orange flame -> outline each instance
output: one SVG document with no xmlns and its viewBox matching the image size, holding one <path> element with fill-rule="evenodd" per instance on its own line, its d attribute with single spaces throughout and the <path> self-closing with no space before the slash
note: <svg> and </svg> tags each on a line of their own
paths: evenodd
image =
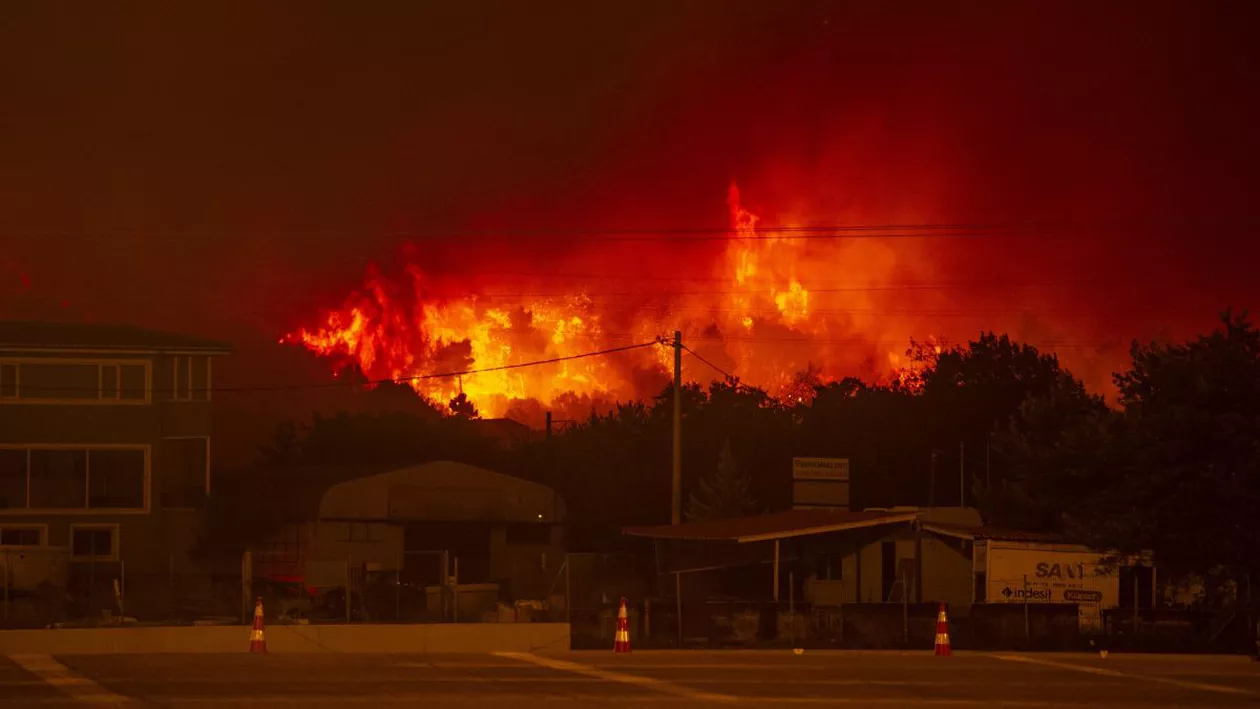
<svg viewBox="0 0 1260 709">
<path fill-rule="evenodd" d="M 544 365 L 446 377 L 432 375 L 496 368 L 542 360 L 562 358 L 634 342 L 649 342 L 680 329 L 688 346 L 727 371 L 792 403 L 806 401 L 801 387 L 854 373 L 838 369 L 855 365 L 852 353 L 841 356 L 837 336 L 868 338 L 867 375 L 884 376 L 902 370 L 900 355 L 869 335 L 880 330 L 860 288 L 829 292 L 857 310 L 824 312 L 800 275 L 822 284 L 866 282 L 886 277 L 893 262 L 888 252 L 823 243 L 823 253 L 810 253 L 807 242 L 757 232 L 758 217 L 742 205 L 739 188 L 731 183 L 727 198 L 732 230 L 713 273 L 721 288 L 710 293 L 666 293 L 635 309 L 628 323 L 594 295 L 581 291 L 565 297 L 502 298 L 477 289 L 456 297 L 436 297 L 430 294 L 430 277 L 417 263 L 407 264 L 403 286 L 370 268 L 364 287 L 350 295 L 342 307 L 327 313 L 320 325 L 288 334 L 281 341 L 301 345 L 315 353 L 353 363 L 369 378 L 406 381 L 420 394 L 441 405 L 463 391 L 485 415 L 530 418 L 547 405 L 580 417 L 618 401 L 656 394 L 665 383 L 674 354 L 665 346 L 621 354 L 570 360 Z M 707 365 L 687 362 L 689 380 L 708 380 L 722 375 L 698 369 Z M 808 370 L 808 382 L 799 375 Z"/>
</svg>

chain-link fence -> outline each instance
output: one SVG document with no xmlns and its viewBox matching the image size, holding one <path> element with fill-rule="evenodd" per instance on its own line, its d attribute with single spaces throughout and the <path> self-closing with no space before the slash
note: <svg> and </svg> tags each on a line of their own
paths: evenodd
<svg viewBox="0 0 1260 709">
<path fill-rule="evenodd" d="M 568 592 L 564 595 L 571 600 L 568 615 L 574 647 L 596 646 L 613 637 L 616 627 L 616 617 L 621 598 L 629 599 L 632 639 L 637 636 L 640 623 L 640 603 L 650 595 L 654 572 L 649 560 L 630 554 L 589 554 L 567 554 L 565 564 Z"/>
<path fill-rule="evenodd" d="M 134 573 L 124 562 L 110 559 L 75 560 L 60 564 L 58 573 L 41 573 L 37 579 L 0 549 L 0 627 L 19 628 L 130 624 L 208 624 L 248 622 L 257 599 L 261 599 L 268 622 L 315 623 L 437 623 L 561 621 L 567 618 L 568 569 L 563 557 L 529 564 L 504 564 L 502 578 L 492 578 L 485 559 L 461 558 L 445 550 L 399 552 L 394 563 L 330 560 L 284 563 L 246 553 L 239 563 L 188 569 L 191 564 L 170 563 L 166 573 Z"/>
<path fill-rule="evenodd" d="M 237 622 L 241 619 L 242 574 L 206 569 L 195 571 L 177 566 L 172 558 L 165 573 L 154 573 L 152 563 L 144 574 L 131 572 L 124 561 L 111 558 L 87 558 L 53 564 L 21 550 L 0 550 L 0 585 L 4 599 L 0 605 L 0 625 L 8 628 L 56 627 L 64 625 L 105 625 L 140 622 L 183 623 Z"/>
</svg>

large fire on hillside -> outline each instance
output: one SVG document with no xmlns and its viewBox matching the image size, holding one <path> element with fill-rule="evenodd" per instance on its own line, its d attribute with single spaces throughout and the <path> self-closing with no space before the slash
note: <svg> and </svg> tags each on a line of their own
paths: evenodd
<svg viewBox="0 0 1260 709">
<path fill-rule="evenodd" d="M 631 292 L 608 292 L 608 284 L 587 283 L 566 293 L 507 293 L 495 290 L 496 283 L 458 288 L 417 262 L 409 262 L 393 277 L 371 268 L 364 284 L 316 327 L 300 329 L 281 339 L 360 370 L 366 378 L 403 380 L 439 406 L 464 392 L 484 416 L 506 416 L 536 425 L 547 407 L 564 416 L 581 418 L 623 401 L 654 396 L 667 384 L 673 355 L 666 345 L 534 366 L 447 377 L 417 378 L 436 374 L 495 368 L 668 339 L 679 329 L 685 345 L 700 357 L 684 357 L 684 378 L 703 383 L 731 375 L 791 402 L 809 395 L 813 384 L 850 376 L 886 381 L 909 365 L 902 357 L 912 338 L 933 342 L 932 324 L 911 315 L 891 316 L 873 301 L 896 277 L 915 272 L 904 253 L 876 239 L 809 239 L 787 227 L 759 231 L 759 217 L 744 207 L 738 187 L 731 184 L 727 198 L 731 225 L 714 255 L 691 271 L 698 274 L 664 286 L 658 281 L 638 282 Z M 518 289 L 530 290 L 529 284 L 514 282 Z"/>
</svg>

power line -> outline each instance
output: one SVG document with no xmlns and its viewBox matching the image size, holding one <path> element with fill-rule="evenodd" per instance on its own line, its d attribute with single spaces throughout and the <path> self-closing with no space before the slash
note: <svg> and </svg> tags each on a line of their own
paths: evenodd
<svg viewBox="0 0 1260 709">
<path fill-rule="evenodd" d="M 731 383 L 739 379 L 722 368 L 716 365 L 693 350 L 685 345 L 682 345 L 682 349 L 690 354 L 698 360 L 724 376 Z"/>
<path fill-rule="evenodd" d="M 735 290 L 633 291 L 595 291 L 575 290 L 544 292 L 494 292 L 475 294 L 476 299 L 489 299 L 596 297 L 650 297 L 655 299 L 684 296 L 757 295 L 767 293 L 764 288 Z M 830 287 L 812 287 L 801 284 L 801 288 L 811 294 L 852 293 L 887 291 L 941 290 L 964 288 L 983 288 L 998 289 L 1009 288 L 1066 287 L 1072 284 L 1050 286 L 1039 284 L 902 284 L 879 286 Z M 665 280 L 687 280 L 689 279 L 663 279 Z"/>
<path fill-rule="evenodd" d="M 676 228 L 488 230 L 480 231 L 453 230 L 442 232 L 395 232 L 379 235 L 414 242 L 430 242 L 497 241 L 528 238 L 532 243 L 576 240 L 607 243 L 666 242 L 839 240 L 844 239 L 1003 238 L 1049 235 L 1044 228 L 973 224 L 950 224 L 923 223 L 917 224 L 859 225 L 779 226 L 759 225 L 745 233 L 731 227 Z M 203 236 L 226 236 L 226 231 L 215 232 L 183 229 L 173 229 L 168 231 L 69 232 L 41 231 L 0 233 L 0 241 L 24 239 L 113 240 L 156 237 L 170 241 L 193 233 Z M 256 237 L 316 235 L 362 239 L 365 232 L 316 232 L 295 230 L 291 232 L 262 231 Z"/>
<path fill-rule="evenodd" d="M 1229 216 L 1211 219 L 1192 219 L 1150 215 L 1142 218 L 1003 222 L 921 222 L 878 224 L 824 224 L 797 226 L 756 223 L 752 229 L 756 234 L 742 234 L 733 226 L 667 227 L 568 227 L 395 230 L 304 227 L 287 229 L 261 228 L 248 230 L 255 237 L 289 237 L 293 236 L 360 239 L 369 236 L 417 241 L 528 238 L 536 240 L 582 237 L 602 241 L 766 239 L 801 238 L 913 238 L 996 237 L 1061 234 L 1066 231 L 1099 230 L 1124 233 L 1147 232 L 1156 229 L 1253 229 L 1260 225 L 1253 216 Z M 129 237 L 159 237 L 172 239 L 190 235 L 207 236 L 240 235 L 247 230 L 222 228 L 205 229 L 185 226 L 165 229 L 78 231 L 41 230 L 0 232 L 0 240 L 30 238 L 115 239 Z"/>
<path fill-rule="evenodd" d="M 775 336 L 732 336 L 698 335 L 689 339 L 696 340 L 761 344 L 797 343 L 860 347 L 875 346 L 909 346 L 909 340 L 845 340 L 826 338 Z M 1016 339 L 1021 344 L 1042 347 L 1128 346 L 1130 341 L 1114 340 L 1083 340 L 1065 341 Z"/>
<path fill-rule="evenodd" d="M 914 336 L 899 340 L 877 339 L 872 340 L 801 336 L 715 335 L 689 335 L 688 340 L 759 345 L 793 343 L 808 345 L 814 344 L 830 347 L 907 347 Z M 1131 339 L 1063 340 L 1043 340 L 1019 338 L 1013 338 L 1016 342 L 1040 348 L 1059 347 L 1123 347 L 1127 349 L 1131 343 Z M 642 336 L 642 333 L 600 333 L 598 337 L 602 340 L 635 340 Z M 920 336 L 925 339 L 934 336 L 929 334 Z"/>
<path fill-rule="evenodd" d="M 477 293 L 469 292 L 465 296 L 482 300 L 505 300 L 531 298 L 649 298 L 655 300 L 686 296 L 769 295 L 771 287 L 763 284 L 743 289 L 722 288 L 717 289 L 649 290 L 623 290 L 588 290 L 581 287 L 580 281 L 606 281 L 620 278 L 631 281 L 640 280 L 644 282 L 696 282 L 733 283 L 733 278 L 646 277 L 602 275 L 592 275 L 583 277 L 574 276 L 575 286 L 562 290 L 492 291 Z M 996 291 L 1030 289 L 1055 289 L 1100 286 L 1106 290 L 1113 290 L 1098 279 L 1081 279 L 1076 281 L 1016 282 L 993 281 L 926 283 L 896 283 L 879 285 L 837 286 L 810 285 L 798 282 L 801 289 L 811 295 L 822 294 L 952 290 L 983 290 Z M 1165 286 L 1171 283 L 1199 286 L 1204 285 L 1199 279 L 1184 278 L 1161 281 Z M 1250 281 L 1231 284 L 1218 279 L 1211 285 L 1251 285 Z M 776 293 L 791 293 L 786 288 L 778 287 Z M 460 277 L 468 274 L 451 274 Z"/>
<path fill-rule="evenodd" d="M 1098 310 L 1054 310 L 1033 306 L 1020 308 L 994 309 L 893 309 L 871 308 L 827 308 L 807 307 L 804 313 L 809 316 L 847 315 L 854 316 L 894 316 L 957 317 L 994 317 L 1031 316 L 1042 317 L 1097 316 Z M 608 313 L 642 313 L 646 315 L 706 315 L 716 313 L 728 314 L 773 315 L 784 313 L 781 308 L 766 305 L 753 307 L 714 307 L 702 305 L 683 307 L 671 304 L 646 304 L 641 307 L 631 304 L 600 304 L 593 316 Z M 1110 316 L 1120 313 L 1141 315 L 1155 312 L 1151 308 L 1134 306 L 1129 308 L 1110 307 L 1107 312 Z M 1158 312 L 1163 316 L 1169 313 L 1202 314 L 1202 309 L 1189 306 L 1160 308 Z M 526 311 L 530 306 L 523 306 Z"/>
<path fill-rule="evenodd" d="M 217 389 L 213 391 L 236 392 L 261 391 L 276 391 L 312 388 L 325 388 L 335 386 L 355 386 L 416 381 L 448 378 L 524 368 L 607 355 L 643 348 L 656 346 L 659 341 L 652 341 L 594 351 L 527 362 L 495 366 L 404 377 L 369 380 L 365 382 L 340 382 L 272 387 L 248 387 Z"/>
</svg>

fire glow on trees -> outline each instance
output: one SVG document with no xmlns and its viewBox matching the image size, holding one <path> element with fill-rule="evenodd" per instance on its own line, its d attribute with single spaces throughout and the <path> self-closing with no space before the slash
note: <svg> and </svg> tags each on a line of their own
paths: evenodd
<svg viewBox="0 0 1260 709">
<path fill-rule="evenodd" d="M 419 394 L 442 406 L 463 391 L 485 415 L 538 423 L 544 407 L 579 418 L 622 401 L 658 394 L 667 382 L 673 353 L 665 347 L 450 378 L 407 379 L 428 374 L 491 368 L 562 357 L 661 338 L 681 329 L 685 343 L 708 361 L 782 399 L 801 400 L 813 385 L 853 374 L 876 380 L 904 371 L 902 353 L 914 332 L 912 322 L 890 322 L 872 309 L 870 284 L 888 281 L 896 259 L 887 246 L 803 240 L 758 231 L 758 217 L 743 207 L 738 187 L 732 183 L 727 194 L 732 229 L 702 281 L 713 284 L 701 290 L 645 291 L 630 304 L 606 301 L 597 293 L 580 288 L 567 295 L 497 293 L 473 286 L 456 295 L 417 263 L 407 263 L 400 276 L 389 277 L 371 268 L 364 284 L 316 327 L 297 330 L 281 339 L 356 368 L 370 379 L 406 380 Z M 848 310 L 824 309 L 812 287 L 841 298 Z M 706 381 L 722 376 L 697 362 L 685 375 L 688 380 Z"/>
</svg>

